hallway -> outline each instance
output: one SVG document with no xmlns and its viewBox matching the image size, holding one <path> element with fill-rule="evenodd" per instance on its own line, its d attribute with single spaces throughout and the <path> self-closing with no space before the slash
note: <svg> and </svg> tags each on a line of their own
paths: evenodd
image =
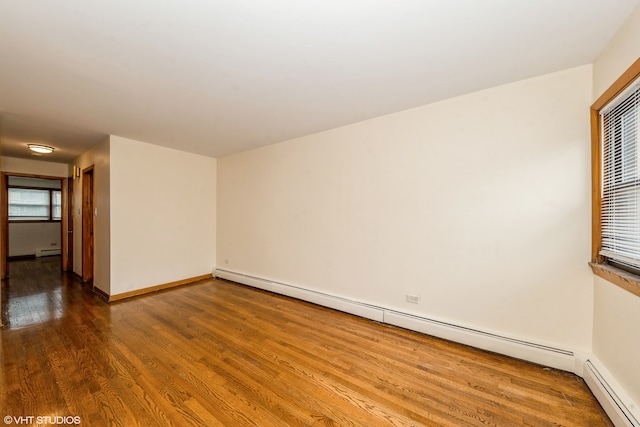
<svg viewBox="0 0 640 427">
<path fill-rule="evenodd" d="M 83 301 L 96 299 L 88 288 L 83 290 L 81 282 L 71 274 L 61 272 L 60 256 L 46 257 L 13 261 L 9 261 L 10 277 L 2 285 L 2 323 L 5 329 L 13 329 L 42 324 L 57 320 L 68 314 L 70 306 Z"/>
</svg>

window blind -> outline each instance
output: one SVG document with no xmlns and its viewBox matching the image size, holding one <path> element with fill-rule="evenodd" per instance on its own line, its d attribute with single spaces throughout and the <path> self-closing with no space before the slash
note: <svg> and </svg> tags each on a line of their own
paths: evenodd
<svg viewBox="0 0 640 427">
<path fill-rule="evenodd" d="M 61 190 L 43 189 L 8 188 L 8 212 L 10 221 L 38 221 L 61 220 L 62 207 L 61 204 Z"/>
<path fill-rule="evenodd" d="M 49 220 L 49 213 L 50 196 L 49 190 L 25 189 L 9 188 L 8 193 L 8 206 L 9 220 Z"/>
<path fill-rule="evenodd" d="M 640 81 L 636 80 L 631 86 L 601 111 L 602 145 L 602 184 L 601 229 L 602 237 L 600 255 L 617 262 L 636 268 L 640 268 L 640 135 Z"/>
<path fill-rule="evenodd" d="M 62 208 L 61 191 L 52 191 L 51 195 L 52 201 L 51 199 L 52 218 L 54 220 L 61 220 Z"/>
</svg>

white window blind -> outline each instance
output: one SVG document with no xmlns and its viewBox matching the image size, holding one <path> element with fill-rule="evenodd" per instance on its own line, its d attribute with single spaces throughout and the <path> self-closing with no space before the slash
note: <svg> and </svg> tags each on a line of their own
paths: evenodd
<svg viewBox="0 0 640 427">
<path fill-rule="evenodd" d="M 52 219 L 55 220 L 61 220 L 62 208 L 61 191 L 52 191 L 51 195 L 52 211 Z"/>
<path fill-rule="evenodd" d="M 624 92 L 601 111 L 602 135 L 602 191 L 601 228 L 602 238 L 600 255 L 616 262 L 640 268 L 640 135 L 640 81 L 637 80 Z"/>
<path fill-rule="evenodd" d="M 61 190 L 40 189 L 8 188 L 8 208 L 9 220 L 22 221 L 36 221 L 61 220 Z"/>
</svg>

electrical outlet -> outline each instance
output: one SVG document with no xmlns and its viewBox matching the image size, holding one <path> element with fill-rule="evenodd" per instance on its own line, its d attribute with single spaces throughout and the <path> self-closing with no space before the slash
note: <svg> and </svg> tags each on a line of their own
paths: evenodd
<svg viewBox="0 0 640 427">
<path fill-rule="evenodd" d="M 419 302 L 419 296 L 417 295 L 406 294 L 406 302 L 416 304 L 420 303 Z"/>
</svg>

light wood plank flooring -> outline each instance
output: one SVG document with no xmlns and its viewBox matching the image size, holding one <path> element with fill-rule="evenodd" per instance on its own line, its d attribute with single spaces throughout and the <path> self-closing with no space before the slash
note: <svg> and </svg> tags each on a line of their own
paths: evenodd
<svg viewBox="0 0 640 427">
<path fill-rule="evenodd" d="M 60 273 L 56 258 L 11 263 L 12 277 L 4 283 L 0 362 L 0 416 L 79 417 L 82 426 L 479 426 L 612 426 L 583 381 L 577 376 L 367 320 L 229 282 L 214 279 L 107 305 L 70 275 Z"/>
</svg>

